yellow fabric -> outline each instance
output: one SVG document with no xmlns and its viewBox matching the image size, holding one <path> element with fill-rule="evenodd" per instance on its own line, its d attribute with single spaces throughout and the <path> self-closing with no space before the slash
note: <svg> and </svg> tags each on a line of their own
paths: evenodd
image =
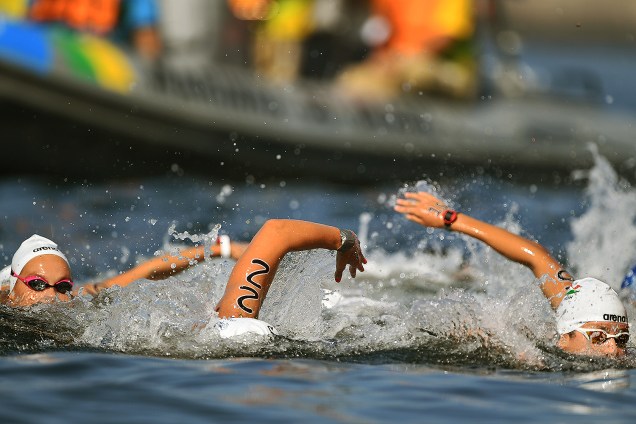
<svg viewBox="0 0 636 424">
<path fill-rule="evenodd" d="M 452 38 L 463 39 L 468 38 L 473 34 L 474 30 L 472 11 L 472 0 L 445 0 L 443 7 L 438 7 L 436 12 L 435 19 L 438 23 L 440 29 Z"/>
<path fill-rule="evenodd" d="M 23 18 L 26 16 L 28 5 L 28 0 L 0 0 L 0 13 L 13 18 Z"/>
<path fill-rule="evenodd" d="M 418 54 L 424 51 L 436 50 L 438 44 L 445 39 L 462 39 L 469 38 L 473 31 L 473 17 L 471 0 L 373 0 L 373 7 L 374 13 L 385 18 L 389 22 L 391 29 L 391 34 L 385 46 L 386 50 L 408 55 Z"/>
<path fill-rule="evenodd" d="M 301 40 L 313 30 L 313 16 L 314 0 L 276 0 L 269 19 L 263 22 L 263 30 L 268 37 L 285 40 Z"/>
<path fill-rule="evenodd" d="M 90 60 L 93 65 L 94 72 L 100 85 L 121 92 L 128 92 L 135 80 L 135 75 L 134 71 L 125 55 L 118 48 L 108 41 L 94 36 L 86 35 L 81 39 L 82 50 Z"/>
</svg>

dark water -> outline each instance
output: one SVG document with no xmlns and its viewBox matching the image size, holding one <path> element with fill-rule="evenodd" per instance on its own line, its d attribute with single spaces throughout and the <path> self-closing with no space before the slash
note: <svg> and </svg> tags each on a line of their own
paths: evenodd
<svg viewBox="0 0 636 424">
<path fill-rule="evenodd" d="M 171 360 L 147 357 L 86 353 L 55 353 L 10 357 L 1 361 L 1 393 L 4 400 L 3 422 L 71 422 L 185 422 L 192 423 L 223 422 L 338 422 L 349 423 L 402 422 L 566 422 L 597 423 L 632 422 L 636 416 L 633 405 L 636 400 L 636 391 L 629 385 L 636 375 L 633 370 L 603 370 L 585 373 L 527 373 L 511 370 L 446 370 L 425 365 L 388 364 L 378 365 L 344 363 L 306 359 L 275 360 L 246 358 L 207 361 Z"/>
<path fill-rule="evenodd" d="M 175 249 L 183 238 L 208 243 L 218 226 L 234 239 L 248 239 L 269 216 L 312 220 L 357 230 L 364 240 L 369 260 L 368 271 L 354 281 L 333 282 L 333 254 L 323 251 L 296 253 L 285 258 L 260 317 L 277 327 L 282 336 L 272 339 L 260 338 L 221 340 L 213 326 L 213 310 L 233 263 L 215 259 L 162 282 L 141 282 L 124 289 L 112 289 L 95 299 L 79 298 L 68 304 L 41 305 L 21 311 L 0 307 L 1 422 L 235 422 L 253 420 L 264 422 L 511 422 L 633 422 L 636 417 L 636 391 L 631 383 L 636 367 L 633 355 L 620 361 L 571 357 L 553 348 L 555 329 L 551 312 L 529 270 L 506 261 L 479 244 L 443 231 L 428 232 L 392 213 L 394 196 L 414 186 L 338 187 L 290 181 L 247 181 L 225 186 L 214 181 L 177 177 L 97 184 L 12 178 L 0 183 L 1 249 L 6 264 L 20 241 L 34 232 L 55 238 L 71 259 L 76 281 L 87 282 L 130 267 L 137 260 Z M 516 183 L 483 175 L 446 176 L 437 186 L 438 192 L 462 210 L 539 240 L 570 266 L 576 275 L 593 275 L 619 287 L 623 275 L 634 259 L 636 198 L 630 185 L 618 181 L 612 169 L 600 157 L 588 178 L 555 185 Z M 344 298 L 332 308 L 321 308 L 322 289 L 337 290 Z M 418 184 L 423 190 L 436 184 Z"/>
</svg>

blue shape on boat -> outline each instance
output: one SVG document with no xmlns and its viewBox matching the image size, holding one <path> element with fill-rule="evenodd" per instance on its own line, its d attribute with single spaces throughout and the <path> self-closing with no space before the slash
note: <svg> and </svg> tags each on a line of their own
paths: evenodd
<svg viewBox="0 0 636 424">
<path fill-rule="evenodd" d="M 22 66 L 41 73 L 46 73 L 50 71 L 53 65 L 54 55 L 50 44 L 47 39 L 44 29 L 32 23 L 0 19 L 0 60 Z"/>
</svg>

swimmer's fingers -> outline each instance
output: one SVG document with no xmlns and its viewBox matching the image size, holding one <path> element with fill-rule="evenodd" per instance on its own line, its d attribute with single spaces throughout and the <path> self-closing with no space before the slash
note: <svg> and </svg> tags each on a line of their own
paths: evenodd
<svg viewBox="0 0 636 424">
<path fill-rule="evenodd" d="M 351 254 L 350 252 L 354 249 L 351 249 L 347 252 L 338 252 L 336 260 L 336 264 L 335 281 L 340 282 L 345 268 L 349 265 L 349 272 L 353 278 L 355 275 L 355 270 L 357 266 L 351 259 Z"/>
<path fill-rule="evenodd" d="M 429 227 L 435 227 L 439 228 L 444 226 L 444 220 L 441 213 L 448 208 L 443 202 L 440 202 L 432 196 L 426 193 L 422 193 L 427 195 L 427 199 L 425 201 L 419 200 L 398 199 L 393 209 L 397 212 L 402 214 L 408 219 L 421 225 Z M 412 193 L 416 194 L 420 193 Z"/>
<path fill-rule="evenodd" d="M 351 255 L 350 256 L 350 268 L 354 269 L 349 271 L 352 272 L 352 277 L 355 277 L 356 270 L 359 270 L 360 272 L 364 272 L 363 264 L 368 263 L 362 252 L 362 251 L 358 237 L 357 236 L 354 245 L 350 251 Z"/>
<path fill-rule="evenodd" d="M 337 252 L 336 263 L 335 281 L 340 283 L 344 269 L 348 264 L 349 268 L 349 272 L 352 278 L 355 278 L 357 270 L 364 272 L 364 265 L 367 261 L 361 251 L 358 240 L 349 250 L 342 252 Z"/>
<path fill-rule="evenodd" d="M 445 201 L 429 193 L 425 192 L 407 192 L 404 194 L 406 198 L 418 199 L 422 201 L 429 201 L 433 203 L 444 204 L 445 204 Z"/>
<path fill-rule="evenodd" d="M 355 266 L 360 272 L 364 272 L 364 269 L 363 264 L 367 264 L 367 260 L 365 257 L 363 253 L 358 239 L 357 239 L 354 247 L 355 251 L 355 255 L 354 256 L 356 261 Z"/>
<path fill-rule="evenodd" d="M 442 205 L 446 203 L 442 200 L 428 193 L 424 192 L 405 192 L 404 195 L 406 199 L 414 200 L 420 202 Z"/>
<path fill-rule="evenodd" d="M 438 209 L 448 209 L 448 207 L 444 201 L 437 198 L 427 193 L 413 193 L 407 192 L 404 199 L 400 198 L 396 199 L 396 205 L 403 207 L 414 207 L 427 208 L 432 207 Z"/>
<path fill-rule="evenodd" d="M 364 271 L 364 269 L 361 264 L 360 261 L 356 261 L 354 262 L 349 262 L 349 273 L 352 278 L 355 278 L 357 273 L 357 270 L 360 269 L 360 271 Z"/>
<path fill-rule="evenodd" d="M 394 210 L 399 213 L 405 214 L 414 209 L 417 206 L 412 203 L 404 199 L 398 199 L 398 200 L 395 206 L 394 205 Z"/>
<path fill-rule="evenodd" d="M 359 261 L 357 265 L 358 270 L 362 272 L 364 272 L 364 269 L 363 264 L 367 264 L 367 260 L 365 256 L 363 254 L 361 250 L 359 252 Z"/>
<path fill-rule="evenodd" d="M 336 258 L 336 268 L 334 276 L 336 282 L 340 282 L 342 278 L 342 275 L 347 263 L 343 256 L 340 252 L 338 252 Z"/>
</svg>

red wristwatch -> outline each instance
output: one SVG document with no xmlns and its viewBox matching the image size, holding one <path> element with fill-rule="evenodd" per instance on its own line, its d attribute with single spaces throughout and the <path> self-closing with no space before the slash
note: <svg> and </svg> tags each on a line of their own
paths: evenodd
<svg viewBox="0 0 636 424">
<path fill-rule="evenodd" d="M 443 220 L 445 227 L 449 227 L 457 220 L 458 214 L 455 210 L 448 209 L 443 212 Z"/>
</svg>

